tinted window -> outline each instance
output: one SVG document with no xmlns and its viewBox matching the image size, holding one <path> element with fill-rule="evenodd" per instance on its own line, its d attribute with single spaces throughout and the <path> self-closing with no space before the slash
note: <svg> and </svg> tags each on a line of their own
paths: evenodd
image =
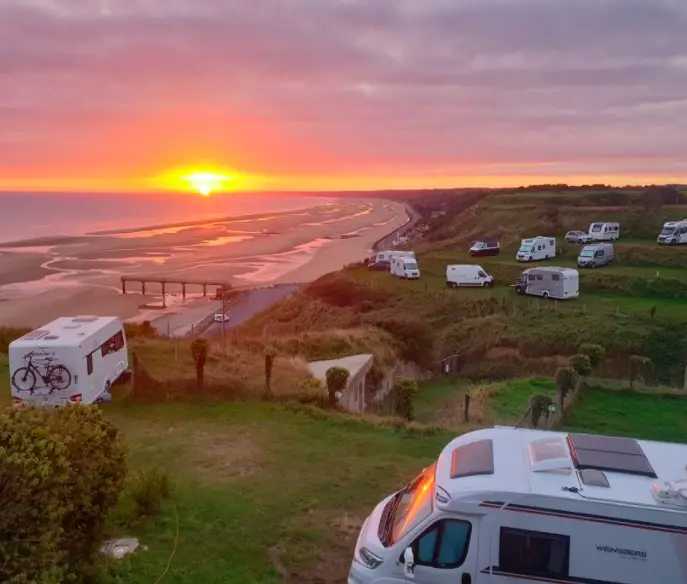
<svg viewBox="0 0 687 584">
<path fill-rule="evenodd" d="M 93 358 L 91 353 L 87 357 L 87 374 L 90 375 L 93 373 Z"/>
<path fill-rule="evenodd" d="M 560 277 L 561 276 L 553 274 L 555 275 L 552 275 L 552 280 L 555 281 L 560 281 Z"/>
<path fill-rule="evenodd" d="M 101 347 L 101 351 L 103 357 L 109 354 L 114 353 L 120 350 L 124 347 L 124 337 L 121 331 L 106 341 Z"/>
<path fill-rule="evenodd" d="M 471 523 L 464 521 L 448 519 L 436 523 L 417 539 L 413 546 L 417 565 L 423 565 L 441 569 L 451 569 L 456 568 L 463 564 L 469 547 L 471 531 Z"/>
<path fill-rule="evenodd" d="M 569 537 L 563 535 L 520 530 L 502 527 L 500 531 L 499 560 L 499 569 L 506 573 L 543 577 L 567 577 L 569 569 Z"/>
</svg>

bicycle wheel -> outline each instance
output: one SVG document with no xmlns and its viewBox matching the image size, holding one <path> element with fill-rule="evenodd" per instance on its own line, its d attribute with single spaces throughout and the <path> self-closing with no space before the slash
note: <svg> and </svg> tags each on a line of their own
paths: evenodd
<svg viewBox="0 0 687 584">
<path fill-rule="evenodd" d="M 12 385 L 19 391 L 27 391 L 32 392 L 35 388 L 37 379 L 35 373 L 30 369 L 26 367 L 23 367 L 16 370 L 12 376 Z"/>
<path fill-rule="evenodd" d="M 67 368 L 61 364 L 51 369 L 48 376 L 48 384 L 51 390 L 58 390 L 58 391 L 66 389 L 71 383 L 71 374 Z"/>
</svg>

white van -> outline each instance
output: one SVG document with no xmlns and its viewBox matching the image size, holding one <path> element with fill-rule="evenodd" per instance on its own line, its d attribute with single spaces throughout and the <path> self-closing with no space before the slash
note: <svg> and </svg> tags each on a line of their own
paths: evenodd
<svg viewBox="0 0 687 584">
<path fill-rule="evenodd" d="M 668 222 L 666 222 L 663 226 L 662 230 L 657 238 L 657 243 L 660 245 L 678 245 L 687 243 L 687 220 L 683 220 Z"/>
<path fill-rule="evenodd" d="M 129 372 L 126 336 L 121 321 L 116 317 L 79 316 L 60 318 L 21 337 L 9 344 L 9 360 L 12 398 L 15 405 L 37 405 L 55 406 L 81 402 L 85 404 L 97 403 L 111 400 L 110 388 L 122 375 Z"/>
<path fill-rule="evenodd" d="M 553 258 L 556 254 L 556 242 L 555 238 L 539 236 L 534 238 L 523 239 L 516 255 L 516 261 L 536 261 Z"/>
<path fill-rule="evenodd" d="M 620 225 L 616 222 L 599 222 L 590 224 L 588 236 L 589 235 L 590 239 L 598 241 L 608 241 L 618 239 L 620 234 Z"/>
<path fill-rule="evenodd" d="M 687 538 L 687 445 L 644 441 L 624 438 L 498 427 L 466 433 L 450 442 L 435 461 L 407 486 L 381 501 L 365 521 L 358 538 L 348 580 L 349 584 L 522 584 L 534 582 L 570 583 L 677 584 L 687 583 L 687 568 L 684 549 Z"/>
<path fill-rule="evenodd" d="M 480 287 L 485 287 L 492 286 L 494 282 L 494 278 L 486 273 L 480 265 L 448 265 L 446 269 L 446 283 L 448 287 L 459 287 L 463 286 Z"/>
<path fill-rule="evenodd" d="M 414 257 L 397 257 L 391 259 L 390 270 L 391 274 L 399 278 L 412 279 L 418 279 L 420 276 L 420 271 L 417 262 Z"/>
</svg>

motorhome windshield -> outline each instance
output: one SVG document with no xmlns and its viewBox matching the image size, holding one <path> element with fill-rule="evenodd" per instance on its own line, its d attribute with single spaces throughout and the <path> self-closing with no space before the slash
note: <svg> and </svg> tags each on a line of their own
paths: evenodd
<svg viewBox="0 0 687 584">
<path fill-rule="evenodd" d="M 585 249 L 581 251 L 580 256 L 581 257 L 586 258 L 590 258 L 594 257 L 595 253 L 595 251 L 590 249 Z"/>
<path fill-rule="evenodd" d="M 662 230 L 661 235 L 671 235 L 675 232 L 676 228 L 674 227 L 664 227 Z"/>
<path fill-rule="evenodd" d="M 533 246 L 531 245 L 521 245 L 519 249 L 519 252 L 524 253 L 529 253 L 533 251 Z"/>
<path fill-rule="evenodd" d="M 385 511 L 386 521 L 382 542 L 389 546 L 395 544 L 406 534 L 431 514 L 433 507 L 433 489 L 436 467 L 436 462 L 426 469 L 404 489 L 396 494 L 389 502 Z"/>
<path fill-rule="evenodd" d="M 416 262 L 412 261 L 406 261 L 405 264 L 405 268 L 411 270 L 417 270 L 418 268 L 418 266 Z"/>
</svg>

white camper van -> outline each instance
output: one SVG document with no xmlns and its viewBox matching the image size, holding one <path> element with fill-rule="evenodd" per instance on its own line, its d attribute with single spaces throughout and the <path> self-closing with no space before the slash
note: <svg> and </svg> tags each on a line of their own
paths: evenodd
<svg viewBox="0 0 687 584">
<path fill-rule="evenodd" d="M 678 221 L 667 222 L 663 225 L 663 229 L 657 238 L 657 243 L 660 245 L 672 245 L 687 244 L 687 220 L 683 219 Z"/>
<path fill-rule="evenodd" d="M 413 257 L 395 257 L 391 259 L 390 270 L 391 274 L 399 278 L 412 279 L 418 279 L 420 276 L 420 271 L 416 259 Z"/>
<path fill-rule="evenodd" d="M 9 360 L 12 398 L 16 405 L 38 405 L 57 406 L 80 402 L 87 404 L 109 401 L 111 385 L 125 373 L 129 372 L 126 337 L 121 321 L 115 317 L 79 316 L 60 318 L 13 341 L 9 346 Z"/>
<path fill-rule="evenodd" d="M 538 236 L 534 238 L 523 239 L 516 255 L 517 261 L 535 261 L 553 258 L 556 254 L 556 242 L 555 238 Z"/>
<path fill-rule="evenodd" d="M 616 222 L 600 222 L 598 223 L 592 223 L 590 226 L 588 235 L 591 240 L 600 241 L 608 241 L 618 239 L 620 234 L 620 225 Z"/>
<path fill-rule="evenodd" d="M 562 300 L 578 298 L 579 294 L 579 274 L 577 270 L 569 268 L 553 267 L 537 267 L 524 270 L 513 287 L 518 294 L 524 294 Z"/>
<path fill-rule="evenodd" d="M 365 521 L 356 543 L 348 584 L 528 584 L 533 582 L 618 584 L 687 583 L 685 552 L 687 537 L 687 445 L 642 441 L 624 438 L 499 427 L 466 433 L 447 444 L 435 462 L 404 488 L 380 502 Z"/>
<path fill-rule="evenodd" d="M 448 287 L 485 287 L 492 286 L 494 282 L 494 278 L 486 273 L 480 265 L 448 265 L 446 269 L 446 282 Z"/>
</svg>

